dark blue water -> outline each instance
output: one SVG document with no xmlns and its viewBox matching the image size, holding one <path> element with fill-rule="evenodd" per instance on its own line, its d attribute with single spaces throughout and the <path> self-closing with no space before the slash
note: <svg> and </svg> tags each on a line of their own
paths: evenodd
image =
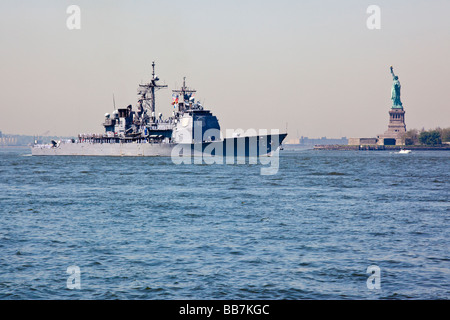
<svg viewBox="0 0 450 320">
<path fill-rule="evenodd" d="M 32 157 L 27 149 L 0 149 L 0 299 L 450 299 L 450 172 L 450 152 L 414 152 L 405 156 L 387 152 L 313 151 L 281 151 L 279 174 L 268 176 L 260 175 L 261 165 L 173 165 L 170 158 L 61 157 Z M 366 269 L 372 264 L 380 268 L 380 289 L 368 290 Z M 80 267 L 80 289 L 68 289 L 68 266 Z"/>
</svg>

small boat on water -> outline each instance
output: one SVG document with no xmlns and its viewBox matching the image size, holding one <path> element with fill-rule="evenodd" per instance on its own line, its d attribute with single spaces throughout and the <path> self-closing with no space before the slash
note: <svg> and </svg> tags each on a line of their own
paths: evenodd
<svg viewBox="0 0 450 320">
<path fill-rule="evenodd" d="M 397 153 L 402 154 L 407 154 L 411 153 L 411 150 L 406 150 L 402 149 Z"/>
</svg>

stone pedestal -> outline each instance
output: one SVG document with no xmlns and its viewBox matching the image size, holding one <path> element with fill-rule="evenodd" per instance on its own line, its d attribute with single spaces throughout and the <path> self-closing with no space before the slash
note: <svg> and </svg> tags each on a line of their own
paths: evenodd
<svg viewBox="0 0 450 320">
<path fill-rule="evenodd" d="M 391 108 L 389 112 L 390 117 L 388 126 L 388 130 L 383 134 L 378 136 L 378 145 L 404 145 L 405 143 L 406 124 L 405 123 L 405 111 L 401 108 Z"/>
</svg>

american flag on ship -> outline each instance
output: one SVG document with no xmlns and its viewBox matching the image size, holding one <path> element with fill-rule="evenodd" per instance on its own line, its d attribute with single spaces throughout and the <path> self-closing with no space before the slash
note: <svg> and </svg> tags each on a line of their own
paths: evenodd
<svg viewBox="0 0 450 320">
<path fill-rule="evenodd" d="M 173 94 L 172 96 L 173 100 L 172 105 L 174 105 L 174 106 L 178 104 L 178 100 L 179 96 L 178 94 Z"/>
</svg>

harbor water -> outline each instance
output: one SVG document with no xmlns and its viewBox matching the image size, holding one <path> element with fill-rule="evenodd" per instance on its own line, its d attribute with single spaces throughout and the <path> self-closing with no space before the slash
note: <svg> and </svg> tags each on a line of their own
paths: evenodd
<svg viewBox="0 0 450 320">
<path fill-rule="evenodd" d="M 279 171 L 273 175 L 260 175 L 262 164 L 207 165 L 187 164 L 175 165 L 169 157 L 32 157 L 29 149 L 0 149 L 0 299 L 351 299 L 450 299 L 450 151 L 415 151 L 409 154 L 384 151 L 344 151 L 284 150 L 280 152 Z M 378 267 L 378 287 L 370 287 L 370 266 Z M 71 280 L 70 267 L 78 267 L 75 281 Z"/>
</svg>

